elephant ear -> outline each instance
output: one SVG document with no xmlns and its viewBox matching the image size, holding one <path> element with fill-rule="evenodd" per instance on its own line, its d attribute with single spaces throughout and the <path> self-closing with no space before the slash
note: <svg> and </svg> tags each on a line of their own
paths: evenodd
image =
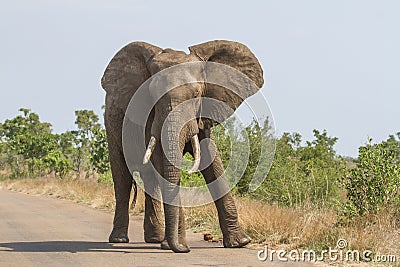
<svg viewBox="0 0 400 267">
<path fill-rule="evenodd" d="M 244 100 L 257 92 L 262 86 L 264 82 L 263 75 L 263 71 L 258 60 L 248 47 L 240 43 L 231 41 L 221 40 L 216 40 L 189 47 L 190 52 L 195 55 L 203 61 L 208 62 L 214 62 L 230 66 L 221 69 L 218 65 L 206 65 L 206 71 L 207 81 L 220 81 L 218 86 L 214 82 L 206 84 L 206 88 L 205 97 L 224 102 L 229 108 L 223 105 L 213 104 L 209 101 L 203 105 L 203 109 L 207 109 L 207 116 L 214 118 L 214 122 L 221 122 L 227 119 L 239 106 Z M 229 67 L 234 68 L 244 74 L 247 78 L 243 80 L 243 75 L 239 74 L 231 69 Z M 222 84 L 229 85 L 229 87 L 219 86 Z"/>
<path fill-rule="evenodd" d="M 102 87 L 106 90 L 107 93 L 115 94 L 113 93 L 125 95 L 127 94 L 133 95 L 136 91 L 151 75 L 147 68 L 147 62 L 156 54 L 162 51 L 162 49 L 156 46 L 143 42 L 132 42 L 127 45 L 117 52 L 108 65 L 101 80 Z"/>
<path fill-rule="evenodd" d="M 145 149 L 145 143 L 144 136 L 146 120 L 152 121 L 152 114 L 147 118 L 143 118 L 144 121 L 136 124 L 130 120 L 126 120 L 125 112 L 132 97 L 136 93 L 138 89 L 151 75 L 147 67 L 148 61 L 156 54 L 163 50 L 160 48 L 144 42 L 133 42 L 128 44 L 116 53 L 109 63 L 105 71 L 101 80 L 101 84 L 103 88 L 107 93 L 106 102 L 106 125 L 108 138 L 117 144 L 114 146 L 124 152 L 124 156 L 129 158 L 129 165 L 130 170 L 139 170 L 142 165 L 142 161 Z M 147 89 L 140 91 L 142 100 L 131 107 L 141 111 L 146 110 L 148 101 L 146 100 L 151 97 Z M 123 146 L 124 139 L 130 141 L 128 146 Z M 136 150 L 133 149 L 123 150 L 124 147 L 136 147 Z M 123 131 L 124 127 L 129 130 Z"/>
</svg>

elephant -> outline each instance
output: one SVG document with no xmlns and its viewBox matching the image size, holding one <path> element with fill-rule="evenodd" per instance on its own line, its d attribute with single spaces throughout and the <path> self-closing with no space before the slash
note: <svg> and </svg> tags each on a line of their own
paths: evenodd
<svg viewBox="0 0 400 267">
<path fill-rule="evenodd" d="M 132 129 L 134 138 L 144 131 L 144 146 L 132 147 L 133 155 L 130 163 L 133 168 L 129 168 L 123 153 L 123 131 L 124 117 L 131 98 L 145 82 L 159 72 L 181 63 L 202 62 L 213 62 L 226 65 L 245 75 L 256 85 L 238 89 L 245 98 L 254 94 L 264 85 L 263 71 L 258 60 L 248 47 L 238 42 L 223 40 L 215 40 L 188 47 L 190 53 L 169 49 L 163 49 L 145 42 L 131 42 L 118 51 L 105 69 L 101 84 L 106 93 L 105 106 L 105 122 L 116 203 L 112 232 L 109 237 L 109 243 L 128 243 L 129 239 L 127 234 L 129 221 L 129 201 L 133 185 L 136 191 L 136 184 L 132 176 L 132 171 L 138 171 L 144 185 L 145 193 L 144 238 L 147 243 L 161 243 L 161 247 L 179 253 L 191 251 L 185 237 L 184 208 L 159 200 L 168 198 L 175 188 L 162 186 L 155 179 L 155 171 L 172 185 L 180 185 L 180 169 L 169 160 L 174 158 L 179 164 L 183 155 L 188 152 L 193 155 L 195 162 L 191 172 L 197 171 L 203 160 L 207 159 L 210 163 L 200 170 L 208 186 L 219 177 L 225 180 L 224 168 L 218 151 L 213 154 L 206 149 L 200 153 L 199 149 L 201 140 L 212 138 L 211 128 L 221 122 L 206 118 L 197 118 L 195 114 L 199 112 L 199 105 L 190 105 L 182 109 L 181 104 L 188 100 L 195 99 L 199 104 L 205 97 L 217 100 L 227 105 L 206 105 L 210 112 L 221 115 L 224 120 L 242 103 L 244 99 L 220 86 L 206 83 L 184 84 L 165 93 L 153 106 L 143 129 Z M 218 213 L 219 224 L 223 235 L 223 245 L 227 248 L 236 248 L 246 246 L 252 240 L 239 225 L 237 210 L 231 192 L 227 193 L 214 200 Z M 160 145 L 161 131 L 163 125 L 167 125 L 167 140 L 176 144 L 165 148 Z M 154 93 L 149 89 L 143 93 L 150 99 Z M 189 114 L 189 120 L 182 120 L 183 114 Z M 176 110 L 174 116 L 170 116 L 171 110 Z M 142 101 L 141 105 L 147 105 L 147 101 Z M 155 169 L 149 167 L 149 160 Z M 165 213 L 163 218 L 162 207 Z"/>
</svg>

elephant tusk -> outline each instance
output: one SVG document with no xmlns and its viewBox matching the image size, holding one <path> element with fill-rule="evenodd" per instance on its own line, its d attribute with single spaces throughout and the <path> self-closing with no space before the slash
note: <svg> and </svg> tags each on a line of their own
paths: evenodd
<svg viewBox="0 0 400 267">
<path fill-rule="evenodd" d="M 192 174 L 198 171 L 200 164 L 200 145 L 198 137 L 198 135 L 194 135 L 191 140 L 192 148 L 193 148 L 194 160 L 194 164 L 190 171 L 187 173 Z"/>
<path fill-rule="evenodd" d="M 143 160 L 143 164 L 147 164 L 149 161 L 154 150 L 156 143 L 156 138 L 153 136 L 151 136 L 150 140 L 145 153 Z"/>
</svg>

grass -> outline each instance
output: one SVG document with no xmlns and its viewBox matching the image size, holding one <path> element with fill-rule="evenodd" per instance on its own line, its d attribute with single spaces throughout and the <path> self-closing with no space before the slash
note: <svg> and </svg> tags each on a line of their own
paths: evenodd
<svg viewBox="0 0 400 267">
<path fill-rule="evenodd" d="M 239 215 L 240 224 L 253 240 L 253 247 L 259 247 L 267 243 L 270 247 L 289 250 L 294 249 L 310 249 L 321 250 L 330 247 L 334 248 L 338 239 L 342 238 L 346 239 L 349 245 L 347 249 L 370 250 L 377 254 L 395 254 L 400 261 L 400 228 L 399 215 L 394 211 L 389 209 L 378 214 L 357 220 L 346 226 L 339 225 L 340 217 L 333 209 L 317 207 L 311 204 L 306 204 L 300 207 L 281 207 L 276 205 L 266 204 L 256 200 L 236 198 L 236 203 Z M 113 210 L 115 205 L 113 189 L 110 185 L 98 183 L 93 181 L 47 178 L 39 178 L 37 179 L 17 179 L 0 181 L 0 188 L 31 194 L 46 195 L 71 200 L 79 203 L 83 203 L 95 208 Z M 213 234 L 216 239 L 222 238 L 218 223 L 217 211 L 213 204 L 205 205 L 206 206 L 185 209 L 187 226 L 194 231 Z M 144 212 L 144 192 L 139 191 L 136 205 L 131 211 L 132 215 Z"/>
<path fill-rule="evenodd" d="M 11 190 L 28 194 L 43 195 L 70 200 L 78 203 L 82 203 L 98 209 L 113 210 L 115 206 L 114 194 L 112 186 L 105 184 L 95 182 L 91 180 L 68 179 L 46 178 L 29 178 L 25 179 L 9 179 L 0 181 L 0 188 Z M 133 214 L 141 213 L 144 209 L 144 194 L 138 194 L 138 203 L 132 211 Z"/>
<path fill-rule="evenodd" d="M 357 249 L 362 251 L 368 249 L 375 253 L 384 254 L 396 254 L 400 256 L 400 224 L 397 216 L 391 211 L 384 212 L 380 215 L 358 220 L 347 226 L 340 226 L 339 222 L 340 218 L 335 211 L 325 208 L 319 208 L 312 205 L 305 205 L 301 207 L 280 207 L 276 205 L 269 205 L 258 201 L 236 198 L 236 203 L 238 210 L 240 223 L 244 230 L 252 237 L 254 246 L 266 244 L 272 247 L 282 249 L 310 249 L 321 250 L 330 247 L 334 248 L 338 239 L 342 238 L 347 240 L 350 249 Z M 198 228 L 202 230 L 209 229 L 217 233 L 219 229 L 216 210 L 212 204 L 198 208 L 191 208 L 186 212 L 188 223 L 194 229 Z"/>
</svg>

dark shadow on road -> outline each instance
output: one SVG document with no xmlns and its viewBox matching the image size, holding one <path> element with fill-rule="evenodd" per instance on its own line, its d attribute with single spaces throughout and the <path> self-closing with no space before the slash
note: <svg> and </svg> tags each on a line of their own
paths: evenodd
<svg viewBox="0 0 400 267">
<path fill-rule="evenodd" d="M 161 250 L 159 245 L 155 244 L 147 244 L 143 242 L 134 242 L 126 244 L 114 244 L 103 242 L 74 241 L 73 241 L 45 241 L 41 242 L 20 242 L 0 243 L 0 252 L 68 252 L 72 253 L 81 252 L 127 252 L 126 249 L 133 250 L 137 249 L 156 250 Z"/>
<path fill-rule="evenodd" d="M 167 250 L 161 250 L 159 244 L 150 244 L 143 242 L 133 242 L 125 244 L 114 244 L 103 242 L 74 241 L 73 241 L 45 241 L 41 242 L 18 242 L 0 243 L 0 253 L 5 252 L 68 252 L 72 253 L 83 252 L 104 252 L 137 253 L 167 253 L 173 251 Z M 190 246 L 194 249 L 202 249 L 219 248 L 219 246 Z"/>
</svg>

